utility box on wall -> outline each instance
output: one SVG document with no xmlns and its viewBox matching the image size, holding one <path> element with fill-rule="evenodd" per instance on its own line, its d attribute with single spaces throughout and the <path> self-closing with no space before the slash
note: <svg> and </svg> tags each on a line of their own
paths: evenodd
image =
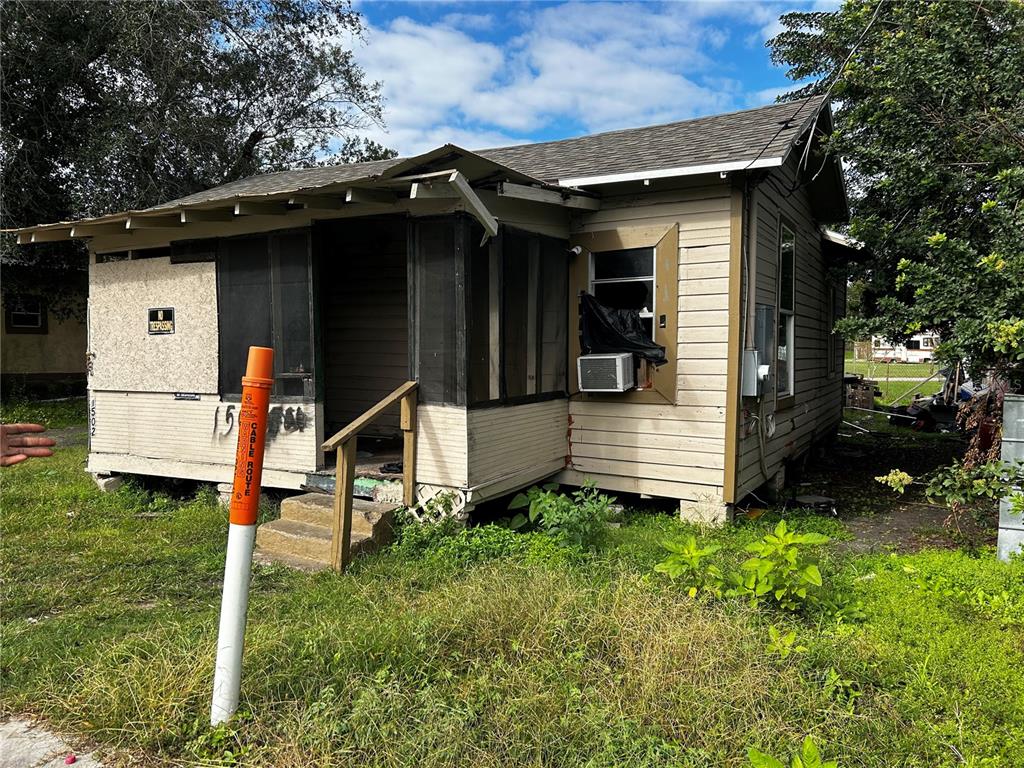
<svg viewBox="0 0 1024 768">
<path fill-rule="evenodd" d="M 1013 463 L 1024 459 L 1024 395 L 1007 394 L 1004 399 L 1003 412 L 1003 434 L 1001 450 L 1002 461 Z M 1000 511 L 997 547 L 999 559 L 1007 561 L 1013 553 L 1024 551 L 1024 515 L 1013 511 L 1009 497 L 1000 500 Z M 1018 493 L 1024 492 L 1024 489 L 1017 488 Z"/>
</svg>

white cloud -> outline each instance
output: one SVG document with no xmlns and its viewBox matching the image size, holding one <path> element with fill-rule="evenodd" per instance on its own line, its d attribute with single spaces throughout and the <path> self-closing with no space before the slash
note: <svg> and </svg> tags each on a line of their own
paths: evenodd
<svg viewBox="0 0 1024 768">
<path fill-rule="evenodd" d="M 383 81 L 388 132 L 372 131 L 370 137 L 410 155 L 450 141 L 472 148 L 515 143 L 550 130 L 588 132 L 677 120 L 772 100 L 777 90 L 747 95 L 735 72 L 721 65 L 730 45 L 744 44 L 732 38 L 736 25 L 760 29 L 761 42 L 777 21 L 779 13 L 794 3 L 705 1 L 698 3 L 637 4 L 579 3 L 504 6 L 498 15 L 452 12 L 429 24 L 402 17 L 368 30 L 367 44 L 356 55 L 370 78 Z M 501 46 L 484 38 L 499 29 L 507 36 Z"/>
</svg>

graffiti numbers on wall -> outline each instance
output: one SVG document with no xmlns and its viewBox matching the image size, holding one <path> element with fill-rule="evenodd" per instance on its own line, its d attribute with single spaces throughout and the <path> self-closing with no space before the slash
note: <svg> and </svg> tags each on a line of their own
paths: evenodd
<svg viewBox="0 0 1024 768">
<path fill-rule="evenodd" d="M 233 404 L 227 406 L 222 422 L 221 418 L 219 405 L 215 410 L 215 416 L 213 430 L 213 438 L 216 443 L 220 443 L 226 438 L 230 436 L 234 428 L 235 422 L 234 412 L 237 407 Z"/>
<path fill-rule="evenodd" d="M 281 435 L 286 435 L 297 432 L 304 432 L 308 424 L 308 417 L 301 406 L 275 406 L 268 412 L 267 433 L 267 441 L 271 442 Z M 234 429 L 236 420 L 235 415 L 236 405 L 227 405 L 222 418 L 220 405 L 215 409 L 214 422 L 212 436 L 213 441 L 218 444 L 230 437 Z"/>
<path fill-rule="evenodd" d="M 267 439 L 268 443 L 274 440 L 282 433 L 286 435 L 296 432 L 304 432 L 307 424 L 307 417 L 301 407 L 291 407 L 275 406 L 268 412 Z"/>
</svg>

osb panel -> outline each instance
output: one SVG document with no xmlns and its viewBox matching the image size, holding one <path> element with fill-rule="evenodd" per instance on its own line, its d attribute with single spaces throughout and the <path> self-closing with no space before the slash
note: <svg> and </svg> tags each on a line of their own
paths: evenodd
<svg viewBox="0 0 1024 768">
<path fill-rule="evenodd" d="M 211 263 L 171 264 L 168 257 L 92 264 L 90 286 L 90 351 L 92 355 L 91 389 L 98 390 L 216 393 L 218 388 L 218 327 L 215 265 Z M 154 335 L 148 334 L 148 309 L 174 307 L 174 334 Z"/>
</svg>

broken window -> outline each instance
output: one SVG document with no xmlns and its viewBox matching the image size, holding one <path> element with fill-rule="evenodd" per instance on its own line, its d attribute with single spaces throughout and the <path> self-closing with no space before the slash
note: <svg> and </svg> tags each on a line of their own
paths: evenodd
<svg viewBox="0 0 1024 768">
<path fill-rule="evenodd" d="M 217 256 L 220 381 L 220 394 L 239 397 L 249 346 L 266 346 L 274 349 L 274 376 L 273 395 L 277 398 L 313 399 L 313 361 L 311 287 L 309 236 L 307 231 L 294 231 L 261 236 L 223 239 L 220 243 Z"/>
<path fill-rule="evenodd" d="M 655 311 L 655 249 L 650 247 L 592 253 L 590 291 L 597 300 L 606 306 L 615 309 L 639 309 L 641 322 L 650 337 L 654 339 L 653 322 Z"/>
</svg>

